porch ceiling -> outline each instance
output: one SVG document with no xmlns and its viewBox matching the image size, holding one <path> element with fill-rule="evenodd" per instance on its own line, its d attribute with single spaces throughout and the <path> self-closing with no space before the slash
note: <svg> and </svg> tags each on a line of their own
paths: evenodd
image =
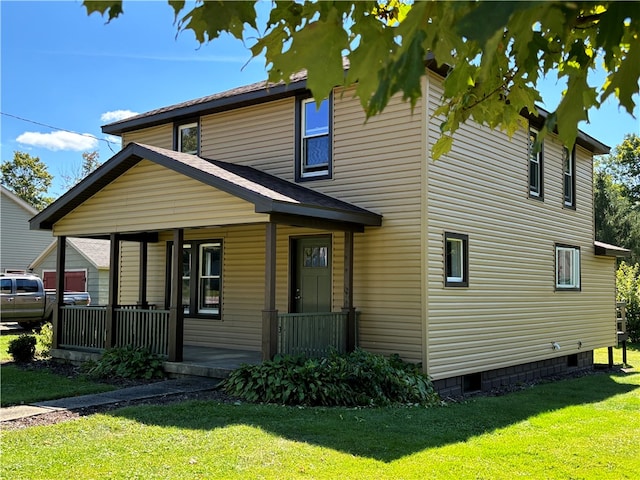
<svg viewBox="0 0 640 480">
<path fill-rule="evenodd" d="M 52 230 L 54 224 L 134 166 L 143 159 L 148 160 L 253 204 L 256 213 L 269 214 L 272 222 L 293 224 L 317 224 L 345 230 L 361 230 L 366 226 L 380 226 L 383 216 L 247 166 L 233 164 L 142 144 L 131 143 L 52 204 L 30 220 L 30 228 L 34 230 Z"/>
</svg>

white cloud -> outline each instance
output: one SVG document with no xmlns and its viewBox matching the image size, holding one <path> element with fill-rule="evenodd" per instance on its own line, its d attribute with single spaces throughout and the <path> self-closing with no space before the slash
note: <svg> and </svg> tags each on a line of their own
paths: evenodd
<svg viewBox="0 0 640 480">
<path fill-rule="evenodd" d="M 62 151 L 66 150 L 73 151 L 86 151 L 95 150 L 98 145 L 98 139 L 89 134 L 81 134 L 62 131 L 56 131 L 51 133 L 31 132 L 25 132 L 17 137 L 16 141 L 22 144 L 32 146 L 45 148 L 52 151 Z"/>
<path fill-rule="evenodd" d="M 101 120 L 104 122 L 113 122 L 137 115 L 139 113 L 128 110 L 117 110 L 113 111 L 104 112 L 101 116 Z"/>
<path fill-rule="evenodd" d="M 112 135 L 105 135 L 103 138 L 108 142 L 112 143 L 110 144 L 121 145 L 122 141 L 122 140 L 120 137 Z"/>
</svg>

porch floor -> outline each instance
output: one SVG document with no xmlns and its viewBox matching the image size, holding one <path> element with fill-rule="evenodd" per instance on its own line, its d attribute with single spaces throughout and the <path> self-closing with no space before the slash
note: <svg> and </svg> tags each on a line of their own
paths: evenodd
<svg viewBox="0 0 640 480">
<path fill-rule="evenodd" d="M 184 345 L 183 350 L 183 362 L 164 362 L 164 370 L 171 376 L 198 376 L 216 378 L 226 378 L 232 370 L 236 369 L 242 364 L 258 364 L 262 362 L 261 352 L 257 351 L 240 350 L 210 347 Z"/>
</svg>

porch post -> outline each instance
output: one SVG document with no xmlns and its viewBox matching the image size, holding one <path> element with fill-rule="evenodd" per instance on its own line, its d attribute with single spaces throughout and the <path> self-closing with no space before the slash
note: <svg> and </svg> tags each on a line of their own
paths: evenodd
<svg viewBox="0 0 640 480">
<path fill-rule="evenodd" d="M 277 326 L 276 293 L 276 245 L 277 227 L 275 223 L 270 222 L 266 225 L 265 248 L 265 287 L 264 308 L 262 312 L 262 355 L 263 361 L 272 359 L 277 352 L 278 337 Z"/>
<path fill-rule="evenodd" d="M 347 314 L 346 343 L 346 348 L 348 352 L 353 351 L 356 346 L 356 313 L 353 304 L 353 262 L 354 240 L 353 232 L 349 231 L 345 231 L 344 236 L 344 301 L 342 311 Z"/>
<path fill-rule="evenodd" d="M 173 234 L 173 263 L 171 269 L 171 284 L 168 342 L 168 360 L 172 362 L 181 362 L 183 358 L 184 316 L 184 309 L 182 303 L 182 286 L 183 270 L 182 255 L 184 240 L 184 229 L 174 229 Z"/>
<path fill-rule="evenodd" d="M 148 264 L 148 243 L 145 241 L 140 242 L 139 269 L 139 294 L 138 296 L 141 308 L 145 309 L 148 308 L 147 295 L 147 286 Z"/>
<path fill-rule="evenodd" d="M 106 314 L 106 329 L 105 348 L 112 348 L 116 345 L 117 335 L 116 328 L 117 330 L 116 314 L 115 310 L 118 303 L 119 260 L 120 252 L 119 235 L 113 232 L 110 236 L 110 258 L 109 285 L 108 302 Z"/>
<path fill-rule="evenodd" d="M 56 302 L 53 309 L 52 326 L 53 331 L 52 342 L 52 349 L 58 349 L 61 342 L 60 328 L 62 327 L 62 307 L 64 304 L 64 289 L 66 253 L 66 236 L 60 236 L 57 240 L 56 267 Z"/>
</svg>

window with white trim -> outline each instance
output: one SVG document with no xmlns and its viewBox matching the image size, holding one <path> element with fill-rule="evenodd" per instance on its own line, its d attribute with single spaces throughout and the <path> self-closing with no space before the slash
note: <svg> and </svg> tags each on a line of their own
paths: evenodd
<svg viewBox="0 0 640 480">
<path fill-rule="evenodd" d="M 529 129 L 529 196 L 534 198 L 543 199 L 543 144 L 536 145 L 538 137 L 538 130 L 531 127 Z"/>
<path fill-rule="evenodd" d="M 555 286 L 556 290 L 580 290 L 580 247 L 556 244 L 555 248 L 556 256 L 556 261 Z"/>
<path fill-rule="evenodd" d="M 199 150 L 199 141 L 198 122 L 193 122 L 191 123 L 180 124 L 176 126 L 176 151 L 190 154 L 197 155 Z"/>
<path fill-rule="evenodd" d="M 445 232 L 445 286 L 450 287 L 468 287 L 468 235 Z"/>
<path fill-rule="evenodd" d="M 222 242 L 218 240 L 205 240 L 203 241 L 193 241 L 184 244 L 181 257 L 183 264 L 182 289 L 182 303 L 184 313 L 194 317 L 208 317 L 221 318 L 222 268 Z M 169 260 L 167 264 L 167 297 L 170 291 L 171 279 L 171 269 L 173 254 L 173 243 L 169 242 L 168 247 Z"/>
<path fill-rule="evenodd" d="M 324 99 L 319 106 L 313 98 L 299 100 L 298 128 L 299 136 L 297 156 L 296 176 L 298 180 L 330 177 L 332 156 L 331 145 L 331 99 Z"/>
<path fill-rule="evenodd" d="M 576 204 L 575 199 L 575 149 L 569 151 L 566 147 L 563 150 L 563 176 L 564 206 L 574 208 Z"/>
</svg>

